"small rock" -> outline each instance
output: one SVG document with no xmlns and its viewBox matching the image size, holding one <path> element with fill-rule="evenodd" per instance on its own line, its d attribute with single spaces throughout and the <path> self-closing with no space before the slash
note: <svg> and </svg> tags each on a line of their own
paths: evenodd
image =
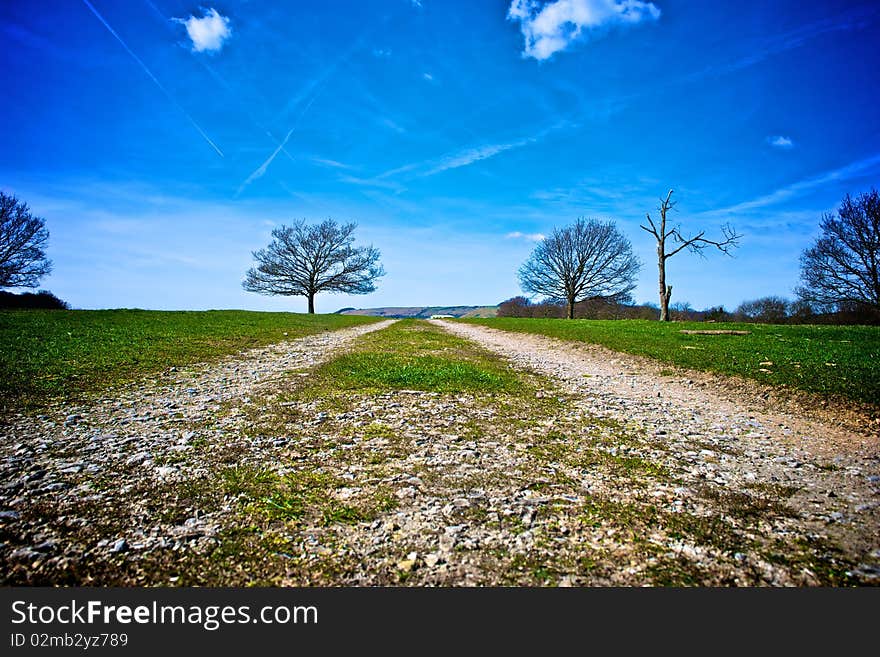
<svg viewBox="0 0 880 657">
<path fill-rule="evenodd" d="M 415 568 L 416 562 L 414 559 L 406 559 L 398 562 L 397 567 L 402 573 L 409 573 Z"/>
<path fill-rule="evenodd" d="M 410 498 L 414 498 L 419 493 L 416 489 L 412 487 L 403 487 L 405 488 L 398 489 L 395 493 L 396 496 L 401 499 Z"/>
<path fill-rule="evenodd" d="M 110 551 L 114 553 L 120 553 L 125 551 L 128 547 L 127 543 L 125 539 L 119 539 L 111 545 Z"/>
<path fill-rule="evenodd" d="M 442 534 L 439 539 L 439 547 L 440 551 L 446 553 L 450 552 L 454 549 L 456 541 L 456 536 L 449 534 Z"/>
<path fill-rule="evenodd" d="M 146 452 L 140 452 L 130 457 L 126 461 L 126 465 L 132 466 L 140 464 L 145 461 L 151 458 L 150 453 Z"/>
<path fill-rule="evenodd" d="M 43 556 L 32 548 L 28 546 L 13 550 L 9 556 L 10 560 L 15 561 L 30 561 Z"/>
</svg>

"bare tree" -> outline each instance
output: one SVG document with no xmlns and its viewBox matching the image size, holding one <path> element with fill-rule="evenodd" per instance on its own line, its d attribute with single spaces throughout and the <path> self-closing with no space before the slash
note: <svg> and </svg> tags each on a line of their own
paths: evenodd
<svg viewBox="0 0 880 657">
<path fill-rule="evenodd" d="M 49 233 L 42 218 L 33 216 L 26 204 L 15 197 L 0 192 L 0 287 L 37 287 L 40 278 L 50 273 L 52 265 L 45 255 L 45 248 L 48 242 Z"/>
<path fill-rule="evenodd" d="M 682 234 L 679 226 L 670 228 L 667 219 L 667 213 L 675 207 L 676 203 L 670 199 L 674 191 L 670 189 L 665 199 L 661 199 L 661 203 L 658 209 L 660 214 L 659 226 L 655 224 L 647 212 L 646 215 L 648 226 L 640 225 L 642 229 L 653 235 L 657 243 L 657 249 L 659 276 L 660 321 L 670 321 L 669 307 L 672 290 L 672 286 L 666 284 L 666 261 L 673 256 L 685 249 L 704 257 L 703 250 L 709 247 L 713 247 L 730 256 L 730 250 L 738 246 L 740 236 L 728 225 L 722 226 L 723 240 L 716 241 L 705 238 L 705 231 L 701 231 L 694 236 L 686 237 Z M 671 250 L 667 250 L 667 240 L 672 241 Z"/>
<path fill-rule="evenodd" d="M 874 189 L 854 200 L 847 194 L 835 215 L 825 213 L 821 225 L 821 235 L 812 247 L 805 250 L 801 257 L 801 274 L 802 284 L 797 290 L 798 296 L 803 300 L 825 307 L 838 307 L 842 305 L 856 305 L 880 311 L 880 194 Z"/>
<path fill-rule="evenodd" d="M 567 304 L 568 318 L 573 320 L 575 303 L 585 299 L 603 298 L 616 301 L 626 299 L 635 287 L 635 278 L 641 266 L 632 249 L 630 242 L 618 231 L 613 222 L 606 223 L 580 218 L 571 226 L 554 230 L 550 235 L 538 244 L 528 260 L 518 271 L 522 290 L 541 295 L 554 302 Z"/>
<path fill-rule="evenodd" d="M 790 315 L 792 304 L 787 300 L 778 296 L 769 296 L 761 298 L 742 302 L 734 312 L 737 321 L 742 321 L 773 324 L 781 324 L 786 322 Z"/>
<path fill-rule="evenodd" d="M 248 270 L 243 284 L 244 290 L 271 295 L 305 296 L 308 300 L 308 313 L 315 313 L 314 296 L 321 292 L 356 294 L 367 294 L 375 291 L 375 281 L 385 273 L 379 262 L 380 252 L 372 246 L 352 247 L 355 223 L 339 224 L 329 219 L 317 225 L 309 225 L 302 221 L 295 222 L 292 226 L 282 226 L 271 231 L 273 239 L 267 248 L 252 252 L 257 265 Z"/>
</svg>

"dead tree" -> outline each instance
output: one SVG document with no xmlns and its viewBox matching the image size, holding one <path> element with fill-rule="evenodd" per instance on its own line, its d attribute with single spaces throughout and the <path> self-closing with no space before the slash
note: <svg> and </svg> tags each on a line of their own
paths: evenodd
<svg viewBox="0 0 880 657">
<path fill-rule="evenodd" d="M 670 200 L 674 190 L 669 190 L 666 198 L 662 200 L 658 209 L 660 214 L 659 226 L 651 219 L 650 214 L 646 212 L 647 224 L 639 227 L 654 236 L 657 243 L 656 251 L 658 259 L 659 283 L 660 321 L 669 321 L 669 306 L 673 287 L 666 282 L 666 260 L 686 249 L 705 258 L 703 251 L 708 247 L 713 247 L 730 256 L 731 248 L 737 248 L 740 237 L 729 224 L 722 227 L 723 240 L 716 241 L 705 238 L 705 231 L 701 231 L 694 236 L 686 237 L 682 234 L 679 226 L 669 228 L 667 213 L 675 207 L 677 202 Z M 667 250 L 667 241 L 671 241 L 671 250 Z"/>
</svg>

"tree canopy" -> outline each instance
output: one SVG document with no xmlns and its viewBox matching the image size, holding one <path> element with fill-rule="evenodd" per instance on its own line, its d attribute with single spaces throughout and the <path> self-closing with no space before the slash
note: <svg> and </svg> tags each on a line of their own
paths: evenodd
<svg viewBox="0 0 880 657">
<path fill-rule="evenodd" d="M 573 318 L 575 304 L 585 299 L 606 299 L 620 301 L 628 298 L 635 285 L 635 278 L 641 266 L 633 252 L 630 242 L 619 232 L 613 222 L 604 223 L 594 220 L 579 218 L 573 225 L 555 230 L 538 244 L 528 260 L 519 270 L 519 277 L 522 289 L 527 292 L 541 295 L 553 302 L 568 304 L 568 318 Z"/>
<path fill-rule="evenodd" d="M 801 257 L 801 283 L 796 292 L 802 300 L 827 308 L 839 309 L 846 306 L 862 306 L 876 311 L 880 310 L 880 195 L 875 188 L 853 199 L 848 194 L 842 202 L 836 214 L 825 213 L 820 226 L 821 233 L 813 245 L 805 250 Z"/>
<path fill-rule="evenodd" d="M 374 246 L 357 247 L 353 246 L 356 223 L 339 224 L 331 218 L 319 224 L 311 225 L 299 220 L 291 226 L 282 225 L 272 231 L 272 241 L 266 248 L 253 252 L 256 265 L 247 271 L 243 284 L 244 290 L 270 295 L 303 296 L 308 299 L 308 313 L 315 313 L 314 298 L 319 293 L 367 294 L 376 290 L 375 281 L 385 273 L 379 261 L 380 253 Z"/>
<path fill-rule="evenodd" d="M 42 218 L 34 216 L 30 211 L 26 203 L 20 201 L 14 196 L 0 192 L 0 287 L 37 287 L 41 278 L 51 272 L 52 265 L 45 252 L 49 237 L 49 233 Z"/>
</svg>

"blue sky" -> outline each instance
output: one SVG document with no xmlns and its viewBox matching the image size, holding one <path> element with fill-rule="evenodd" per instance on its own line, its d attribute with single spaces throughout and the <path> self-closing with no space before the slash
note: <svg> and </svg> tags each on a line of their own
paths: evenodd
<svg viewBox="0 0 880 657">
<path fill-rule="evenodd" d="M 15 194 L 48 222 L 54 271 L 42 284 L 77 307 L 306 309 L 304 299 L 264 298 L 240 289 L 251 251 L 267 244 L 272 226 L 297 219 L 357 221 L 359 238 L 380 248 L 387 273 L 371 296 L 319 296 L 319 313 L 347 306 L 493 304 L 520 293 L 515 272 L 535 245 L 534 238 L 581 216 L 616 220 L 644 262 L 635 297 L 656 302 L 656 261 L 651 237 L 637 227 L 669 188 L 675 188 L 682 227 L 710 231 L 729 221 L 745 236 L 734 258 L 680 254 L 668 262 L 674 300 L 732 308 L 745 299 L 791 292 L 798 279 L 798 255 L 815 236 L 822 213 L 836 208 L 842 197 L 880 186 L 880 6 L 875 2 L 686 2 L 679 0 L 559 0 L 554 2 L 421 0 L 181 2 L 177 0 L 6 0 L 0 4 L 0 77 L 8 94 L 0 107 L 0 189 Z"/>
</svg>

